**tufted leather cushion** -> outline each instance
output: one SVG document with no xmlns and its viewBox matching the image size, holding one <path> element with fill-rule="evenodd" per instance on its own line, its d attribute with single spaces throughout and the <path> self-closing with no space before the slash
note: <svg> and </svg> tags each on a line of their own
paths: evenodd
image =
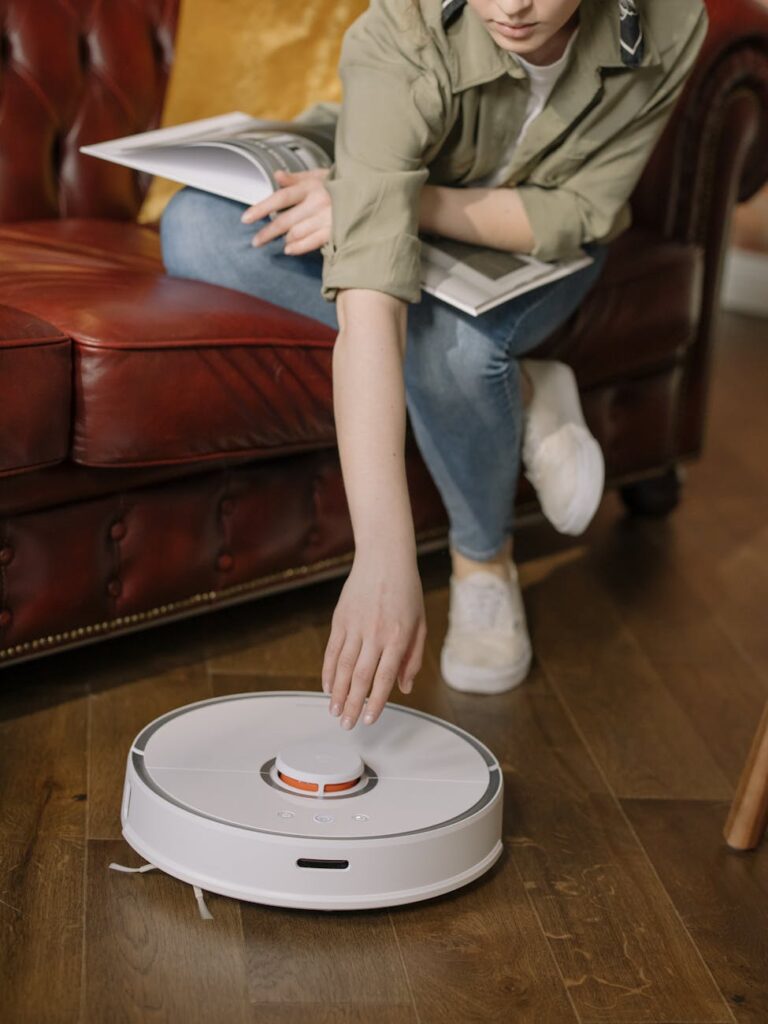
<svg viewBox="0 0 768 1024">
<path fill-rule="evenodd" d="M 149 181 L 148 176 L 78 153 L 81 145 L 151 129 L 158 123 L 172 59 L 178 0 L 58 0 L 0 0 L 0 222 L 49 217 L 105 217 L 134 221 Z"/>
</svg>

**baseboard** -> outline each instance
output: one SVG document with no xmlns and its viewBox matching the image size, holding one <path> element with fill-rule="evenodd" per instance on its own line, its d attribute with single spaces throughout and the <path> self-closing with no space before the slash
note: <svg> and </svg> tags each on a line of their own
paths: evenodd
<svg viewBox="0 0 768 1024">
<path fill-rule="evenodd" d="M 725 258 L 721 296 L 721 307 L 726 310 L 760 316 L 768 318 L 768 253 L 754 252 L 732 247 L 727 252 Z"/>
</svg>

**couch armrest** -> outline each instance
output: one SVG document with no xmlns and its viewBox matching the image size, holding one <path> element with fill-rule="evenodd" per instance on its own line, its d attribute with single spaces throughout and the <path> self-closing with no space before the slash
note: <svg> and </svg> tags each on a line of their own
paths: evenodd
<svg viewBox="0 0 768 1024">
<path fill-rule="evenodd" d="M 692 74 L 632 198 L 634 220 L 676 241 L 697 243 L 709 248 L 720 242 L 734 202 L 748 199 L 768 180 L 768 30 L 768 10 L 757 0 L 707 0 L 710 28 Z"/>
<path fill-rule="evenodd" d="M 705 260 L 697 336 L 686 359 L 677 429 L 677 450 L 684 459 L 699 456 L 703 447 L 709 386 L 713 328 L 719 308 L 722 272 L 734 203 L 747 199 L 762 187 L 768 178 L 768 11 L 758 0 L 706 0 L 710 19 L 709 30 L 692 75 L 632 199 L 634 220 L 655 229 L 662 237 L 702 247 Z"/>
</svg>

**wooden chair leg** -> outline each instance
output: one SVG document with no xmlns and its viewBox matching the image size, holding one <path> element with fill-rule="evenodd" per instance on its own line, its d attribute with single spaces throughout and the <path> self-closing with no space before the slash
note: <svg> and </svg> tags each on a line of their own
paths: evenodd
<svg viewBox="0 0 768 1024">
<path fill-rule="evenodd" d="M 749 850 L 755 848 L 759 843 L 768 823 L 768 703 L 763 714 L 748 757 L 742 773 L 724 830 L 724 837 L 730 847 L 737 850 Z"/>
</svg>

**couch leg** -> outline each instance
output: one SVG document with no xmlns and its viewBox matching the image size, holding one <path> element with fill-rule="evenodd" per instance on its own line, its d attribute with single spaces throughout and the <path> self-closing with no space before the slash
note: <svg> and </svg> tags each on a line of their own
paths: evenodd
<svg viewBox="0 0 768 1024">
<path fill-rule="evenodd" d="M 620 494 L 626 508 L 631 514 L 650 516 L 665 516 L 679 504 L 682 479 L 681 469 L 675 464 L 658 476 L 637 481 L 620 487 Z"/>
</svg>

